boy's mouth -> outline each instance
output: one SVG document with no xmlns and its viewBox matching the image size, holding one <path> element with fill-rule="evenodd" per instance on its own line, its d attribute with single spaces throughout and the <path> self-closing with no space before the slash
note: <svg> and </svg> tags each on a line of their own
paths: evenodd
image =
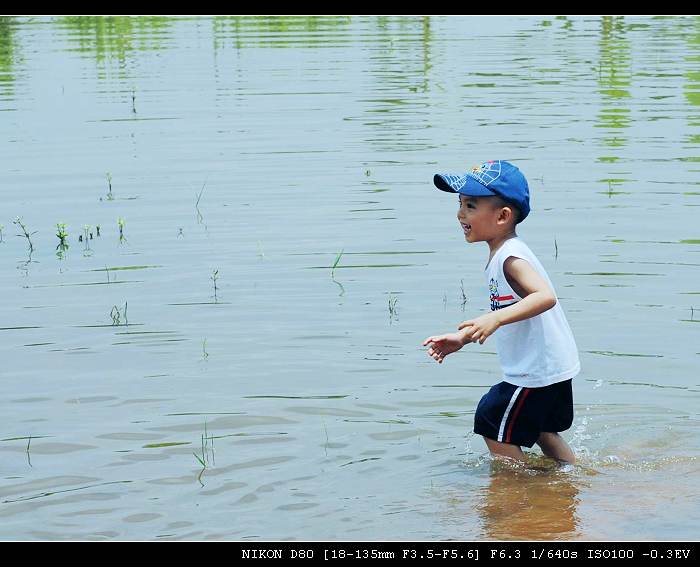
<svg viewBox="0 0 700 567">
<path fill-rule="evenodd" d="M 461 223 L 463 230 L 466 233 L 464 234 L 469 234 L 469 233 L 471 230 L 471 225 L 469 224 Z"/>
</svg>

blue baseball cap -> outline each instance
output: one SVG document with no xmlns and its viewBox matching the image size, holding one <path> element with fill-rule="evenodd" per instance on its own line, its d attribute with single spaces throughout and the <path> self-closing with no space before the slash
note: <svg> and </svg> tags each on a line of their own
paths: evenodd
<svg viewBox="0 0 700 567">
<path fill-rule="evenodd" d="M 501 160 L 492 160 L 473 167 L 469 172 L 462 174 L 435 174 L 434 183 L 437 188 L 444 191 L 477 197 L 482 196 L 499 196 L 517 207 L 520 213 L 518 222 L 524 220 L 530 212 L 529 199 L 529 188 L 526 178 L 518 168 L 509 162 Z"/>
</svg>

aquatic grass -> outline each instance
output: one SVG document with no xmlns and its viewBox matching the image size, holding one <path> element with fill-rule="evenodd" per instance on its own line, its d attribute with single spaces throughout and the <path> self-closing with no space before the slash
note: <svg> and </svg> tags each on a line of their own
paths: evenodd
<svg viewBox="0 0 700 567">
<path fill-rule="evenodd" d="M 205 337 L 203 340 L 202 346 L 203 354 L 202 359 L 206 360 L 209 356 L 209 354 L 206 349 L 206 344 L 207 340 Z"/>
<path fill-rule="evenodd" d="M 198 206 L 200 202 L 202 196 L 205 189 L 207 180 L 205 180 L 199 193 L 196 200 L 195 206 L 197 213 L 197 220 L 198 224 L 201 224 L 203 220 L 203 217 L 200 210 Z"/>
<path fill-rule="evenodd" d="M 462 299 L 461 304 L 462 311 L 466 310 L 465 309 L 465 306 L 468 301 L 468 299 L 464 290 L 463 281 L 464 280 L 460 280 L 460 286 Z"/>
<path fill-rule="evenodd" d="M 323 419 L 323 423 L 326 439 L 326 443 L 324 446 L 325 456 L 328 457 L 328 451 L 327 451 L 329 444 L 329 440 L 328 433 L 325 421 L 325 419 Z"/>
<path fill-rule="evenodd" d="M 89 240 L 93 238 L 93 234 L 90 230 L 91 226 L 87 224 L 83 226 L 83 234 L 79 235 L 78 242 L 84 242 L 83 256 L 92 256 L 92 251 L 89 244 Z"/>
<path fill-rule="evenodd" d="M 214 436 L 208 435 L 207 424 L 205 419 L 204 426 L 204 432 L 201 436 L 201 455 L 199 455 L 194 451 L 193 454 L 202 468 L 198 475 L 197 479 L 202 487 L 205 486 L 201 479 L 203 474 L 210 464 L 215 466 L 214 440 Z"/>
<path fill-rule="evenodd" d="M 142 447 L 145 448 L 162 448 L 169 447 L 186 445 L 190 445 L 192 443 L 190 442 L 163 442 L 165 443 L 161 443 L 147 444 Z"/>
<path fill-rule="evenodd" d="M 396 304 L 397 306 L 398 298 L 394 296 L 390 293 L 388 304 L 389 307 L 390 325 L 394 318 L 397 318 L 398 314 Z"/>
<path fill-rule="evenodd" d="M 212 276 L 209 278 L 213 281 L 214 295 L 215 301 L 219 300 L 218 299 L 217 294 L 218 286 L 217 288 L 218 273 L 218 269 L 217 269 L 212 272 Z"/>
<path fill-rule="evenodd" d="M 132 102 L 132 113 L 135 114 L 136 114 L 135 101 L 135 88 L 132 88 L 131 94 Z"/>
<path fill-rule="evenodd" d="M 118 217 L 117 222 L 118 227 L 119 231 L 119 239 L 120 243 L 125 242 L 126 240 L 124 233 L 125 219 L 122 217 Z"/>
<path fill-rule="evenodd" d="M 20 217 L 17 217 L 12 223 L 19 227 L 23 234 L 18 234 L 17 236 L 26 238 L 28 243 L 30 253 L 34 251 L 34 247 L 30 237 L 38 231 L 30 233 Z"/>
<path fill-rule="evenodd" d="M 128 327 L 128 319 L 127 314 L 128 302 L 125 302 L 123 313 L 115 304 L 110 312 L 110 316 L 112 319 L 112 326 L 122 326 L 122 318 L 124 322 L 123 325 Z"/>
<path fill-rule="evenodd" d="M 5 225 L 0 224 L 0 243 L 4 242 L 3 232 L 4 226 Z"/>
<path fill-rule="evenodd" d="M 558 259 L 558 248 L 556 238 L 554 239 L 555 255 L 555 260 Z"/>
<path fill-rule="evenodd" d="M 335 283 L 340 287 L 341 291 L 339 295 L 343 296 L 345 291 L 344 288 L 340 282 L 336 281 L 334 276 L 335 270 L 339 263 L 343 255 L 344 249 L 341 250 L 337 255 L 332 267 L 331 274 L 331 280 Z"/>
<path fill-rule="evenodd" d="M 56 235 L 60 241 L 59 245 L 67 246 L 68 232 L 66 229 L 66 223 L 62 222 L 58 222 L 60 223 L 56 223 Z"/>
<path fill-rule="evenodd" d="M 30 453 L 30 446 L 32 437 L 30 433 L 28 440 L 26 451 L 29 466 L 32 467 Z"/>
<path fill-rule="evenodd" d="M 57 223 L 57 231 L 56 235 L 59 239 L 59 243 L 56 248 L 59 259 L 63 259 L 65 252 L 69 247 L 68 238 L 68 234 L 65 223 Z"/>
<path fill-rule="evenodd" d="M 110 172 L 106 172 L 106 177 L 108 184 L 108 189 L 107 200 L 114 200 L 114 199 L 112 191 L 112 176 Z"/>
<path fill-rule="evenodd" d="M 336 258 L 332 267 L 331 278 L 334 279 L 334 274 L 335 270 L 339 263 L 345 249 L 341 249 L 341 250 L 336 257 Z"/>
</svg>

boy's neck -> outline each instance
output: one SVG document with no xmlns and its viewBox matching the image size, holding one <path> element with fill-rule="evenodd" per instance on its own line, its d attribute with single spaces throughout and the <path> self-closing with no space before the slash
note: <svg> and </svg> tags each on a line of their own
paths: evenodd
<svg viewBox="0 0 700 567">
<path fill-rule="evenodd" d="M 517 235 L 513 227 L 513 230 L 486 241 L 489 246 L 490 251 L 489 258 L 489 262 L 498 249 L 509 239 L 517 237 Z"/>
</svg>

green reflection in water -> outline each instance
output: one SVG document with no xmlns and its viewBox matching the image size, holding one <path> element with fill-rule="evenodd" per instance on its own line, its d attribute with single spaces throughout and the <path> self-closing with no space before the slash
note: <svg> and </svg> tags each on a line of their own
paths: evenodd
<svg viewBox="0 0 700 567">
<path fill-rule="evenodd" d="M 176 19 L 165 17 L 137 17 L 72 16 L 59 18 L 57 22 L 58 27 L 69 33 L 69 42 L 76 44 L 75 50 L 82 53 L 91 54 L 99 63 L 111 59 L 116 59 L 121 62 L 125 62 L 130 54 L 135 51 L 149 51 L 165 49 L 171 39 L 171 29 Z"/>
<path fill-rule="evenodd" d="M 14 81 L 14 73 L 13 68 L 15 57 L 13 39 L 15 22 L 13 17 L 0 16 L 0 96 L 12 92 L 12 85 Z"/>
<path fill-rule="evenodd" d="M 348 36 L 338 32 L 351 24 L 351 18 L 343 16 L 235 16 L 212 18 L 212 24 L 215 50 L 233 46 L 237 49 L 249 47 L 337 47 L 338 43 L 345 43 L 350 41 Z"/>
<path fill-rule="evenodd" d="M 623 147 L 627 141 L 621 134 L 620 130 L 629 127 L 631 121 L 629 108 L 625 105 L 625 101 L 631 96 L 628 89 L 631 84 L 631 59 L 629 41 L 626 37 L 626 27 L 623 17 L 603 17 L 601 21 L 601 27 L 599 44 L 600 52 L 599 70 L 598 79 L 599 91 L 603 100 L 601 109 L 598 114 L 598 127 L 609 130 L 608 135 L 602 139 L 608 147 Z"/>
<path fill-rule="evenodd" d="M 684 87 L 684 94 L 689 103 L 694 106 L 700 106 L 700 17 L 694 18 L 694 31 L 687 34 L 688 55 L 684 58 L 688 64 L 688 69 L 685 73 L 686 83 Z M 700 115 L 696 114 L 690 117 L 689 126 L 700 126 Z M 698 143 L 698 136 L 691 136 L 691 143 Z"/>
</svg>

